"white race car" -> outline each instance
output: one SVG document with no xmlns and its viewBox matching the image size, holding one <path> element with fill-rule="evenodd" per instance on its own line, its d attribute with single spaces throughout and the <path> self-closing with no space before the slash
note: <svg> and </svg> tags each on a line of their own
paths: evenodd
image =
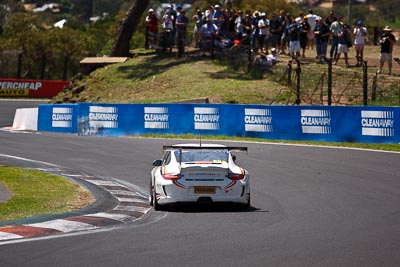
<svg viewBox="0 0 400 267">
<path fill-rule="evenodd" d="M 248 171 L 235 164 L 236 156 L 230 153 L 233 151 L 245 151 L 247 154 L 247 147 L 232 147 L 214 144 L 179 144 L 163 147 L 163 158 L 153 162 L 154 167 L 151 172 L 150 189 L 149 201 L 155 210 L 162 210 L 166 205 L 176 203 L 195 202 L 206 203 L 227 202 L 240 204 L 245 208 L 250 208 L 250 179 Z"/>
</svg>

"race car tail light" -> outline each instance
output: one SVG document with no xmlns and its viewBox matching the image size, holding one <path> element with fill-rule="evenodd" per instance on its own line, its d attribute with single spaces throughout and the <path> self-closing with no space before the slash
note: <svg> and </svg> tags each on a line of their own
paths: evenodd
<svg viewBox="0 0 400 267">
<path fill-rule="evenodd" d="M 161 176 L 166 180 L 177 180 L 181 178 L 181 175 L 179 174 L 165 174 Z"/>
<path fill-rule="evenodd" d="M 244 177 L 245 177 L 243 173 L 238 174 L 236 173 L 229 173 L 228 176 L 229 179 L 235 181 L 244 179 Z"/>
</svg>

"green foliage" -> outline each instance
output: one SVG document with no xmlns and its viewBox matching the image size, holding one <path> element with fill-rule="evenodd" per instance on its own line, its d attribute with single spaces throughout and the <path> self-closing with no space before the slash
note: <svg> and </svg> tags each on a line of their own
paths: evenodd
<svg viewBox="0 0 400 267">
<path fill-rule="evenodd" d="M 36 15 L 25 13 L 17 13 L 10 16 L 7 24 L 5 25 L 3 34 L 0 38 L 0 50 L 19 50 L 22 54 L 23 58 L 22 73 L 23 78 L 61 79 L 64 68 L 64 64 L 68 64 L 68 78 L 73 76 L 79 71 L 79 63 L 82 58 L 88 56 L 93 56 L 99 48 L 106 36 L 104 33 L 100 34 L 103 38 L 99 38 L 95 36 L 100 31 L 84 31 L 66 26 L 62 29 L 58 28 L 44 26 L 42 20 Z"/>
</svg>

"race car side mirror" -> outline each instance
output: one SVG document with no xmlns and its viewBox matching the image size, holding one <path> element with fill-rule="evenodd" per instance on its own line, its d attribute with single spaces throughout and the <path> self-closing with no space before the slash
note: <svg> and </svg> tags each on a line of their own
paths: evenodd
<svg viewBox="0 0 400 267">
<path fill-rule="evenodd" d="M 153 166 L 162 166 L 162 160 L 160 159 L 156 160 L 153 161 Z"/>
</svg>

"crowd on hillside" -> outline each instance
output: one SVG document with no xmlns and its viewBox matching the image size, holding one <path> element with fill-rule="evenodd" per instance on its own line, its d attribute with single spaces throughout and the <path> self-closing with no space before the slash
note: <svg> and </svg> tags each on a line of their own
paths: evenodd
<svg viewBox="0 0 400 267">
<path fill-rule="evenodd" d="M 310 8 L 307 13 L 301 12 L 295 15 L 290 14 L 282 10 L 278 14 L 274 13 L 268 14 L 257 10 L 253 12 L 249 10 L 244 11 L 238 10 L 224 9 L 217 5 L 210 5 L 207 9 L 203 10 L 198 9 L 191 18 L 194 23 L 194 46 L 205 49 L 211 40 L 217 40 L 219 45 L 228 47 L 240 44 L 250 46 L 252 51 L 261 55 L 271 54 L 271 48 L 277 54 L 287 54 L 294 58 L 305 57 L 305 52 L 307 48 L 315 50 L 315 56 L 318 63 L 325 63 L 328 57 L 336 65 L 343 55 L 345 66 L 349 67 L 348 56 L 348 49 L 354 46 L 357 60 L 357 66 L 361 66 L 363 62 L 363 51 L 368 32 L 362 21 L 358 20 L 354 26 L 346 25 L 341 15 L 337 15 L 331 10 L 328 16 L 324 18 L 314 13 Z M 160 25 L 163 32 L 167 32 L 170 43 L 175 43 L 176 33 L 180 34 L 180 38 L 185 38 L 189 19 L 180 5 L 171 6 L 158 18 L 153 9 L 149 9 L 146 21 L 151 42 L 150 47 L 154 47 L 158 39 Z M 394 45 L 396 41 L 389 26 L 383 29 L 384 34 L 380 38 L 381 52 L 380 59 L 381 65 L 377 73 L 381 73 L 384 62 L 388 62 L 389 74 L 391 74 L 393 44 Z"/>
</svg>

